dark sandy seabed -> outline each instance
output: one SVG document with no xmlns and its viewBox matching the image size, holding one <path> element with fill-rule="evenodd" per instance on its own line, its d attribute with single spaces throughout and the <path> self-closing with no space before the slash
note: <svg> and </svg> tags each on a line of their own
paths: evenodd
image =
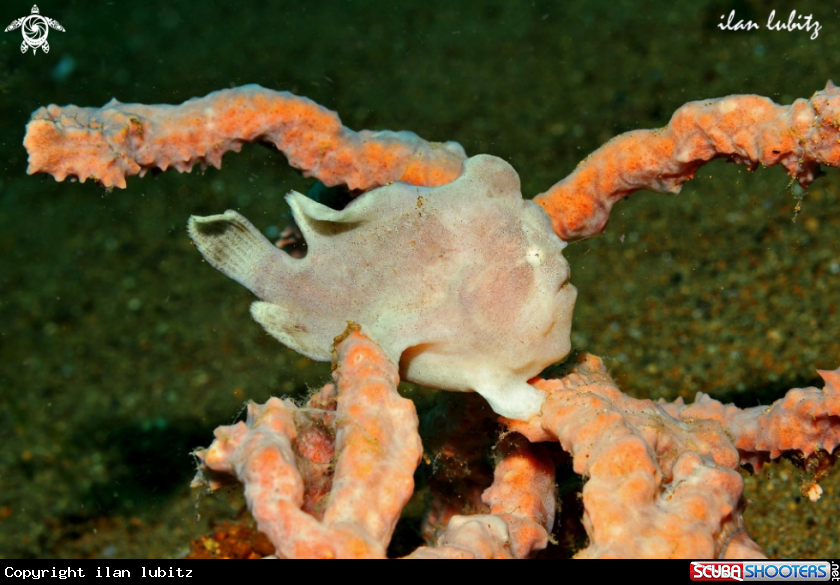
<svg viewBox="0 0 840 585">
<path fill-rule="evenodd" d="M 251 294 L 204 263 L 185 233 L 186 218 L 236 208 L 263 230 L 285 224 L 283 194 L 312 184 L 287 166 L 282 156 L 255 145 L 225 157 L 223 170 L 130 179 L 125 192 L 26 174 L 23 128 L 34 108 L 50 103 L 100 106 L 114 96 L 125 102 L 173 103 L 245 82 L 294 91 L 337 111 L 349 128 L 412 130 L 431 140 L 458 140 L 470 152 L 503 156 L 519 171 L 527 197 L 539 193 L 571 171 L 579 160 L 612 136 L 631 129 L 662 126 L 685 101 L 741 93 L 760 93 L 786 105 L 840 77 L 840 16 L 827 2 L 796 3 L 797 11 L 820 20 L 821 33 L 767 31 L 763 26 L 773 9 L 785 20 L 791 9 L 786 2 L 732 0 L 703 2 L 496 2 L 468 8 L 449 1 L 283 3 L 184 2 L 40 3 L 41 13 L 59 21 L 67 32 L 50 31 L 50 54 L 19 53 L 20 32 L 0 36 L 0 161 L 0 429 L 0 557 L 170 557 L 184 554 L 190 540 L 242 511 L 237 492 L 208 497 L 190 491 L 193 448 L 209 444 L 214 427 L 235 421 L 245 402 L 284 393 L 298 396 L 328 380 L 329 367 L 300 357 L 269 338 L 247 313 Z M 801 213 L 792 221 L 798 194 L 781 168 L 754 172 L 718 161 L 705 167 L 679 196 L 639 193 L 616 208 L 606 235 L 568 247 L 573 283 L 580 289 L 573 336 L 574 349 L 601 355 L 622 387 L 635 396 L 691 398 L 700 390 L 744 406 L 771 402 L 787 388 L 817 384 L 816 370 L 840 366 L 840 171 L 830 169 L 805 194 Z M 840 557 L 838 473 L 822 482 L 826 493 L 817 505 L 799 496 L 799 472 L 785 462 L 747 479 L 747 528 L 772 557 Z M 763 25 L 748 33 L 717 30 L 719 16 L 732 10 Z M 0 22 L 28 15 L 29 3 L 6 2 Z M 406 389 L 423 407 L 435 398 L 427 392 Z"/>
</svg>

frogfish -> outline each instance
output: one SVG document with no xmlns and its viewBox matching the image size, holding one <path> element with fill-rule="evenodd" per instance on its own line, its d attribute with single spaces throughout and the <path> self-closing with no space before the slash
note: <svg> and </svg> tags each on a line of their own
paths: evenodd
<svg viewBox="0 0 840 585">
<path fill-rule="evenodd" d="M 251 316 L 281 343 L 314 360 L 329 361 L 334 339 L 353 321 L 398 365 L 402 379 L 425 386 L 450 391 L 474 391 L 483 396 L 498 415 L 523 421 L 540 412 L 545 395 L 527 382 L 547 366 L 564 358 L 569 352 L 572 314 L 577 291 L 569 282 L 569 264 L 561 253 L 566 244 L 554 234 L 549 217 L 538 205 L 521 197 L 519 176 L 508 163 L 491 155 L 478 155 L 465 161 L 463 173 L 453 182 L 433 188 L 396 182 L 367 192 L 337 211 L 293 191 L 286 198 L 308 247 L 304 258 L 293 258 L 274 245 L 244 217 L 232 210 L 219 215 L 189 218 L 188 233 L 209 264 L 248 288 L 260 299 L 251 305 Z"/>
</svg>

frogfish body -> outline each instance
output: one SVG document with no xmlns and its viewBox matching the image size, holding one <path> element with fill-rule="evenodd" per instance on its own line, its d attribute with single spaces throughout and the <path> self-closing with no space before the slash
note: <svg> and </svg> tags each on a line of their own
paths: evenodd
<svg viewBox="0 0 840 585">
<path fill-rule="evenodd" d="M 526 420 L 539 412 L 545 395 L 526 381 L 568 354 L 576 289 L 569 282 L 569 265 L 561 253 L 566 244 L 554 234 L 549 217 L 538 205 L 521 197 L 519 177 L 510 165 L 494 156 L 482 155 L 467 159 L 462 176 L 448 184 L 432 188 L 396 183 L 367 192 L 338 212 L 293 191 L 286 198 L 309 249 L 305 258 L 295 259 L 273 245 L 249 221 L 234 211 L 207 217 L 191 217 L 188 229 L 193 241 L 209 263 L 250 290 L 260 299 L 251 305 L 251 315 L 277 340 L 311 359 L 329 361 L 334 338 L 346 329 L 348 321 L 357 322 L 399 367 L 402 378 L 421 385 L 452 391 L 475 391 L 482 395 L 497 413 L 511 419 Z"/>
</svg>

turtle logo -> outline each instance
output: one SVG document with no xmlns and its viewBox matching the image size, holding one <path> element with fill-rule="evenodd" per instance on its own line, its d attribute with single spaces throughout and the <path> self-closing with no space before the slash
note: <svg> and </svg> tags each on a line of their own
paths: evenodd
<svg viewBox="0 0 840 585">
<path fill-rule="evenodd" d="M 65 30 L 57 21 L 40 15 L 37 5 L 33 5 L 30 15 L 15 20 L 4 30 L 7 32 L 22 27 L 23 42 L 21 45 L 21 52 L 25 53 L 30 46 L 33 50 L 33 56 L 39 47 L 45 53 L 49 53 L 49 46 L 47 39 L 49 27 L 65 33 Z"/>
</svg>

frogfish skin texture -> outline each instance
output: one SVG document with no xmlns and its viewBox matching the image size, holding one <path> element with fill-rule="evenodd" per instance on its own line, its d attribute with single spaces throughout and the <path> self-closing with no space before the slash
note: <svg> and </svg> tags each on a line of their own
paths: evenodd
<svg viewBox="0 0 840 585">
<path fill-rule="evenodd" d="M 524 421 L 539 412 L 545 395 L 526 381 L 568 354 L 573 307 L 577 292 L 569 282 L 569 265 L 561 253 L 566 244 L 553 233 L 549 217 L 538 205 L 521 197 L 519 177 L 511 166 L 499 158 L 483 155 L 467 159 L 462 176 L 448 184 L 432 188 L 396 183 L 367 192 L 338 212 L 293 191 L 286 197 L 309 248 L 306 257 L 296 260 L 272 244 L 246 219 L 232 210 L 216 216 L 190 218 L 188 230 L 197 247 L 211 265 L 248 288 L 261 300 L 252 303 L 251 314 L 273 337 L 295 350 L 315 360 L 329 360 L 334 338 L 346 329 L 348 321 L 357 322 L 397 365 L 404 380 L 449 391 L 475 391 L 482 395 L 499 415 Z"/>
</svg>

